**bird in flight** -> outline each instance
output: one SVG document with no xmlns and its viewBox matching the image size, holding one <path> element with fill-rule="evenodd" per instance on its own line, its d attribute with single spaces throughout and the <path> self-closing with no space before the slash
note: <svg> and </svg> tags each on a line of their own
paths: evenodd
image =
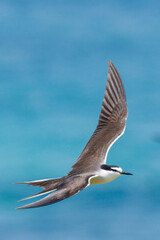
<svg viewBox="0 0 160 240">
<path fill-rule="evenodd" d="M 52 204 L 58 202 L 74 195 L 85 188 L 91 185 L 105 183 L 109 182 L 122 175 L 133 175 L 130 173 L 124 172 L 121 167 L 113 165 L 106 165 L 106 160 L 108 152 L 113 143 L 124 133 L 126 124 L 127 114 L 127 108 L 125 92 L 123 84 L 120 76 L 116 68 L 110 60 L 108 63 L 108 69 L 107 82 L 99 119 L 96 129 L 86 145 L 84 149 L 78 159 L 72 167 L 72 170 L 65 176 L 60 178 L 37 180 L 38 181 L 20 182 L 21 183 L 38 187 L 42 187 L 44 189 L 42 191 L 29 197 L 22 199 L 23 200 L 31 198 L 50 193 L 50 194 L 40 200 L 23 206 L 17 209 L 23 209 L 40 207 Z"/>
</svg>

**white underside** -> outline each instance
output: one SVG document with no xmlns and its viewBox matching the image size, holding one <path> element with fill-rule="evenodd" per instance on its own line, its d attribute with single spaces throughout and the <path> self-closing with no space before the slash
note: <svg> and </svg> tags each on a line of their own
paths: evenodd
<svg viewBox="0 0 160 240">
<path fill-rule="evenodd" d="M 106 162 L 108 153 L 113 144 L 123 135 L 125 131 L 125 126 L 121 134 L 110 144 L 106 152 L 106 154 L 104 160 L 104 165 Z"/>
<path fill-rule="evenodd" d="M 88 186 L 98 184 L 108 183 L 109 182 L 120 176 L 120 173 L 116 172 L 109 171 L 101 169 L 98 173 L 97 171 L 97 175 L 96 173 L 95 176 L 90 177 L 88 180 Z"/>
</svg>

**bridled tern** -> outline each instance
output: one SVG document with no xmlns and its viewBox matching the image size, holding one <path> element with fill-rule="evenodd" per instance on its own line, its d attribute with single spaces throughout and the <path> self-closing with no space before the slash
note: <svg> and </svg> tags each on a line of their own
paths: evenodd
<svg viewBox="0 0 160 240">
<path fill-rule="evenodd" d="M 124 133 L 126 124 L 127 114 L 127 108 L 125 92 L 123 84 L 120 76 L 116 68 L 110 60 L 108 63 L 108 69 L 107 82 L 100 115 L 97 127 L 78 159 L 72 167 L 72 170 L 65 176 L 60 178 L 39 180 L 36 181 L 22 182 L 21 183 L 34 186 L 42 187 L 43 191 L 40 192 L 27 198 L 21 199 L 23 200 L 39 196 L 44 194 L 51 193 L 40 200 L 23 206 L 17 209 L 22 209 L 39 207 L 52 204 L 58 202 L 74 195 L 85 188 L 91 185 L 105 183 L 109 182 L 122 175 L 133 175 L 130 173 L 124 172 L 121 167 L 113 165 L 106 165 L 106 160 L 108 152 L 113 143 Z"/>
</svg>

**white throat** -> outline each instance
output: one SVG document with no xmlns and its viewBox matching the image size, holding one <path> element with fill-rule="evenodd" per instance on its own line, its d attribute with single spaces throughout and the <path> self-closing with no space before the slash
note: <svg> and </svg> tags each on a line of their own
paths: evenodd
<svg viewBox="0 0 160 240">
<path fill-rule="evenodd" d="M 120 176 L 120 173 L 108 170 L 101 169 L 98 173 L 97 171 L 97 174 L 89 179 L 89 185 L 100 184 L 109 182 Z"/>
</svg>

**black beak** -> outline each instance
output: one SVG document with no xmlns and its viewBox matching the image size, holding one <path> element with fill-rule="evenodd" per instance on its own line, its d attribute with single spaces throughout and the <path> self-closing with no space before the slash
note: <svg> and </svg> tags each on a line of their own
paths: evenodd
<svg viewBox="0 0 160 240">
<path fill-rule="evenodd" d="M 132 175 L 134 174 L 122 171 L 121 174 L 126 175 Z"/>
</svg>

